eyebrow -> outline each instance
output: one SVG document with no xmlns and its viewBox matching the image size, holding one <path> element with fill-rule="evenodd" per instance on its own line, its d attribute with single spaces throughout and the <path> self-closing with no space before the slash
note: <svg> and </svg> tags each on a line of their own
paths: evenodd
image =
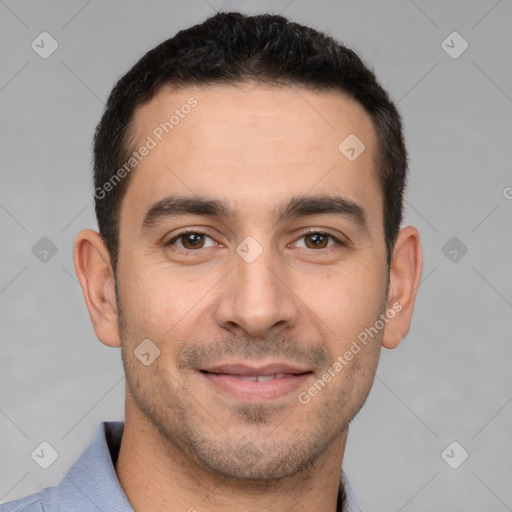
<svg viewBox="0 0 512 512">
<path fill-rule="evenodd" d="M 333 214 L 350 220 L 364 230 L 368 232 L 368 223 L 365 211 L 361 206 L 351 200 L 339 196 L 321 195 L 297 196 L 292 198 L 274 210 L 273 218 L 274 222 L 278 223 L 291 218 L 325 214 Z M 146 212 L 142 225 L 143 231 L 152 227 L 164 219 L 188 215 L 197 215 L 223 219 L 233 219 L 237 216 L 230 205 L 223 201 L 199 196 L 179 196 L 171 195 L 163 198 L 151 206 Z"/>
</svg>

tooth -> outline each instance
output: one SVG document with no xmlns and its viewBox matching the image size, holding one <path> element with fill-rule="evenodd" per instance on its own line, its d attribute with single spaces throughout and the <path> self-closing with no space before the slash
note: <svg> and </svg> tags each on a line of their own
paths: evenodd
<svg viewBox="0 0 512 512">
<path fill-rule="evenodd" d="M 281 372 L 283 373 L 278 373 L 270 375 L 253 376 L 233 375 L 233 376 L 242 380 L 250 381 L 257 382 L 255 381 L 261 382 L 265 382 L 270 381 L 276 379 L 281 379 L 285 377 L 285 373 Z"/>
<path fill-rule="evenodd" d="M 267 376 L 258 376 L 257 379 L 260 382 L 266 382 L 272 380 L 274 380 L 275 376 L 273 375 L 269 375 Z"/>
<path fill-rule="evenodd" d="M 258 379 L 258 377 L 256 376 L 238 376 L 240 379 L 248 381 L 252 381 L 256 382 Z"/>
</svg>

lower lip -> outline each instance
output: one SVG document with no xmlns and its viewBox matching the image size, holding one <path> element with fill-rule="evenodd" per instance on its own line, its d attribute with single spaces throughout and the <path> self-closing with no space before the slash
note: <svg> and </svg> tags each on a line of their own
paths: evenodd
<svg viewBox="0 0 512 512">
<path fill-rule="evenodd" d="M 276 399 L 292 392 L 298 388 L 312 376 L 311 372 L 299 375 L 291 374 L 287 374 L 282 378 L 263 382 L 244 380 L 228 374 L 220 374 L 200 372 L 213 386 L 236 398 L 252 402 Z"/>
</svg>

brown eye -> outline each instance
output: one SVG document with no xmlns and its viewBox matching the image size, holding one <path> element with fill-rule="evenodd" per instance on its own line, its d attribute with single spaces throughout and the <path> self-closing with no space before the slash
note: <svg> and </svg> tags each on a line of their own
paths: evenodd
<svg viewBox="0 0 512 512">
<path fill-rule="evenodd" d="M 330 235 L 322 233 L 314 233 L 305 235 L 304 236 L 306 243 L 307 248 L 318 248 L 322 249 L 327 247 L 329 238 L 333 238 Z"/>
<path fill-rule="evenodd" d="M 201 232 L 190 231 L 188 232 L 183 232 L 179 234 L 164 245 L 169 246 L 173 246 L 175 245 L 179 248 L 186 250 L 196 250 L 205 248 L 214 245 L 214 243 L 211 237 Z M 206 239 L 210 239 L 213 243 L 210 243 L 210 245 L 205 245 Z"/>
<path fill-rule="evenodd" d="M 204 244 L 204 238 L 202 234 L 196 233 L 187 233 L 179 237 L 185 249 L 194 249 L 201 248 Z"/>
<path fill-rule="evenodd" d="M 296 247 L 307 250 L 312 249 L 321 254 L 327 253 L 333 251 L 340 250 L 348 246 L 345 242 L 327 232 L 310 230 L 309 232 L 303 233 L 294 245 Z"/>
</svg>

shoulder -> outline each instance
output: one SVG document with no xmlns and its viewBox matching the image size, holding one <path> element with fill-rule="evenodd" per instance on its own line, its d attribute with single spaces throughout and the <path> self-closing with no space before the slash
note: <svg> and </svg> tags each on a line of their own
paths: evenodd
<svg viewBox="0 0 512 512">
<path fill-rule="evenodd" d="M 42 502 L 41 497 L 39 493 L 33 494 L 17 500 L 0 504 L 0 512 L 45 512 Z"/>
</svg>

